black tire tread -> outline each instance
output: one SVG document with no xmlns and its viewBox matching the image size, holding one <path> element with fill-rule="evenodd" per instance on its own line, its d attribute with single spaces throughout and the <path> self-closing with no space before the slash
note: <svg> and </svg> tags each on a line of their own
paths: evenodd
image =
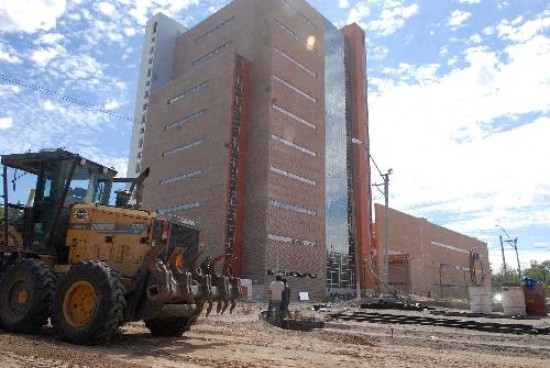
<svg viewBox="0 0 550 368">
<path fill-rule="evenodd" d="M 126 304 L 124 287 L 122 283 L 120 274 L 115 268 L 101 261 L 94 260 L 73 266 L 62 281 L 55 299 L 53 317 L 52 323 L 63 340 L 84 345 L 92 345 L 103 344 L 109 341 L 119 331 L 119 327 L 124 323 L 124 319 Z M 62 305 L 64 296 L 63 294 L 71 283 L 79 280 L 87 274 L 94 287 L 101 291 L 101 289 L 108 289 L 107 301 L 98 306 L 99 310 L 91 324 L 80 328 L 74 328 L 64 321 L 63 310 Z"/>
<path fill-rule="evenodd" d="M 37 332 L 43 326 L 47 324 L 48 319 L 51 315 L 53 300 L 57 284 L 55 273 L 50 266 L 38 259 L 27 258 L 15 262 L 3 275 L 0 281 L 0 324 L 6 330 L 10 332 L 32 334 Z M 19 318 L 12 316 L 6 309 L 6 299 L 9 293 L 6 289 L 11 278 L 19 273 L 23 273 L 32 277 L 33 298 L 32 303 L 26 315 Z"/>
</svg>

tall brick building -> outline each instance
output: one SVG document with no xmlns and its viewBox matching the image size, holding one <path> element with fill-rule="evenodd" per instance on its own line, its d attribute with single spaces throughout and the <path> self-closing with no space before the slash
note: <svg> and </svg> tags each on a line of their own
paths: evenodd
<svg viewBox="0 0 550 368">
<path fill-rule="evenodd" d="M 144 194 L 145 208 L 180 215 L 198 222 L 205 234 L 205 254 L 214 256 L 223 253 L 234 274 L 253 280 L 253 293 L 261 298 L 274 273 L 283 272 L 290 276 L 293 291 L 307 291 L 312 299 L 324 298 L 329 290 L 352 291 L 374 288 L 369 268 L 374 263 L 363 261 L 374 254 L 370 227 L 372 223 L 366 85 L 365 34 L 355 23 L 339 30 L 304 0 L 235 0 L 190 30 L 181 29 L 161 15 L 155 16 L 147 25 L 140 83 L 143 100 L 133 135 L 129 174 L 133 176 L 143 167 L 151 167 Z M 158 63 L 171 66 L 169 79 L 158 84 Z M 157 51 L 155 42 L 164 39 L 164 54 Z"/>
</svg>

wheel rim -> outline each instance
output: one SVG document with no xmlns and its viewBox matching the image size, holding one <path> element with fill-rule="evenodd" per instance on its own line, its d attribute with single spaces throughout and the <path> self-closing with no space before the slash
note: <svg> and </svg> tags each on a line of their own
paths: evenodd
<svg viewBox="0 0 550 368">
<path fill-rule="evenodd" d="M 17 316 L 23 315 L 27 311 L 29 303 L 30 297 L 30 291 L 27 284 L 25 280 L 16 280 L 10 289 L 9 296 L 9 301 L 10 309 L 11 313 Z"/>
<path fill-rule="evenodd" d="M 97 301 L 94 287 L 88 281 L 78 281 L 70 286 L 70 287 L 65 294 L 63 301 L 63 311 L 65 319 L 72 327 L 80 327 L 85 325 L 92 321 L 97 310 Z"/>
</svg>

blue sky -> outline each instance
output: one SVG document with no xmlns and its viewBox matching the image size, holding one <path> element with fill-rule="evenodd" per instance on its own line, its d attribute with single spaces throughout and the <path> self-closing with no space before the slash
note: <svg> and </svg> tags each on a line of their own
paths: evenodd
<svg viewBox="0 0 550 368">
<path fill-rule="evenodd" d="M 517 237 L 521 264 L 526 267 L 531 259 L 550 260 L 550 170 L 543 159 L 550 157 L 550 40 L 550 6 L 547 0 L 386 0 L 361 1 L 347 0 L 309 0 L 311 4 L 339 27 L 355 21 L 366 30 L 370 120 L 371 152 L 381 169 L 393 168 L 390 185 L 390 205 L 394 208 L 488 242 L 492 267 L 500 268 L 499 224 L 513 237 Z M 188 26 L 192 26 L 229 2 L 209 0 L 115 0 L 99 1 L 77 0 L 0 0 L 0 154 L 62 146 L 114 167 L 125 175 L 132 122 L 117 115 L 98 113 L 97 109 L 111 110 L 122 115 L 132 115 L 133 111 L 144 23 L 159 10 Z M 508 263 L 516 267 L 514 251 L 508 245 L 506 256 Z M 13 78 L 46 90 L 42 92 L 16 84 Z M 59 95 L 91 103 L 85 106 L 66 101 Z M 383 203 L 383 198 L 375 193 L 375 201 Z M 380 180 L 373 174 L 373 183 Z"/>
</svg>

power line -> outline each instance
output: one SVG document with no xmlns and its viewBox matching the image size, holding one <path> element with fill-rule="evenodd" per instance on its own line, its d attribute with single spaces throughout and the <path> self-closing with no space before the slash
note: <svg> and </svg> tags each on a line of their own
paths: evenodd
<svg viewBox="0 0 550 368">
<path fill-rule="evenodd" d="M 134 122 L 133 117 L 123 114 L 118 113 L 93 104 L 86 101 L 65 95 L 57 91 L 35 85 L 27 82 L 23 80 L 0 72 L 0 81 L 5 81 L 18 86 L 33 90 L 52 97 L 59 100 L 72 103 L 86 108 L 86 109 L 106 114 L 120 119 L 129 121 Z"/>
</svg>

